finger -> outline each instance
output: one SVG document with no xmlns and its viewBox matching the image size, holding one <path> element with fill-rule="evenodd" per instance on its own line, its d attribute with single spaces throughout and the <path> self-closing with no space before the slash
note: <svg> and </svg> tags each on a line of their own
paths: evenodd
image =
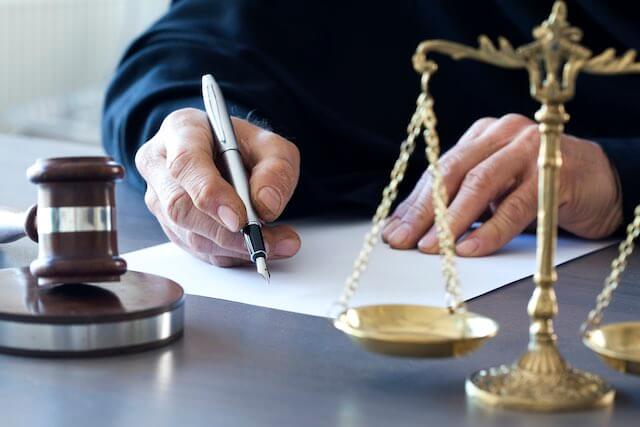
<svg viewBox="0 0 640 427">
<path fill-rule="evenodd" d="M 186 194 L 164 168 L 156 166 L 147 152 L 136 156 L 137 163 L 144 168 L 148 184 L 145 196 L 145 201 L 149 209 L 158 219 L 163 230 L 172 242 L 184 250 L 202 261 L 222 267 L 229 267 L 251 263 L 241 233 L 232 233 L 195 208 L 188 197 L 177 197 L 172 194 Z M 270 245 L 276 249 L 270 252 L 269 257 L 274 260 L 294 255 L 300 249 L 300 239 L 296 232 L 291 227 L 281 226 L 265 232 L 265 243 L 268 249 Z M 188 200 L 187 204 L 179 208 L 169 209 L 169 212 L 184 212 L 184 214 L 173 215 L 175 221 L 167 220 L 166 209 L 162 208 L 162 200 L 173 200 Z M 217 237 L 225 247 L 219 245 L 212 240 L 189 229 L 190 227 Z M 166 197 L 159 198 L 154 187 L 159 188 Z"/>
<path fill-rule="evenodd" d="M 206 262 L 207 262 L 206 256 L 202 256 L 202 254 L 194 253 L 190 250 L 188 246 L 178 235 L 179 234 L 174 233 L 170 226 L 166 225 L 167 224 L 159 223 L 164 232 L 171 242 L 179 247 L 186 252 L 191 254 Z"/>
<path fill-rule="evenodd" d="M 149 170 L 146 177 L 148 186 L 147 196 L 148 200 L 148 206 L 155 216 L 167 223 L 171 223 L 183 229 L 191 231 L 215 241 L 226 248 L 241 248 L 243 244 L 242 236 L 236 232 L 231 232 L 208 215 L 196 208 L 188 193 L 183 189 L 164 167 L 156 167 Z M 227 231 L 227 233 L 221 233 L 221 229 Z"/>
<path fill-rule="evenodd" d="M 300 250 L 301 244 L 300 237 L 296 231 L 291 227 L 287 225 L 280 225 L 273 227 L 263 228 L 263 234 L 267 245 L 268 259 L 273 260 L 288 258 L 292 257 Z M 233 253 L 227 253 L 220 251 L 213 254 L 209 255 L 209 262 L 220 267 L 231 267 L 244 264 L 250 262 L 246 250 L 240 257 Z"/>
<path fill-rule="evenodd" d="M 382 238 L 385 243 L 389 243 L 390 237 L 402 223 L 400 219 L 405 215 L 410 206 L 414 205 L 416 201 L 423 191 L 430 191 L 431 183 L 431 175 L 425 171 L 407 198 L 399 204 L 393 213 L 388 219 L 382 233 Z M 426 197 L 429 204 L 426 208 L 426 210 L 430 211 L 432 201 L 430 197 Z"/>
<path fill-rule="evenodd" d="M 170 220 L 168 221 L 164 212 L 161 206 L 162 202 L 151 185 L 148 185 L 144 198 L 146 205 L 151 212 L 157 219 L 162 229 L 171 241 L 190 253 L 206 253 L 212 250 L 214 243 L 208 239 L 195 233 L 189 232 Z M 189 233 L 194 236 L 188 236 Z"/>
<path fill-rule="evenodd" d="M 279 217 L 293 194 L 298 182 L 300 165 L 300 155 L 296 146 L 292 143 L 278 135 L 263 129 L 243 120 L 233 119 L 234 129 L 238 138 L 239 146 L 246 164 L 251 171 L 250 184 L 252 201 L 260 217 L 266 221 L 272 221 Z"/>
<path fill-rule="evenodd" d="M 171 242 L 204 261 L 209 261 L 206 254 L 208 247 L 203 247 L 208 244 L 203 241 L 196 244 L 188 243 L 188 238 L 184 230 L 172 223 L 165 220 L 162 210 L 158 206 L 160 205 L 159 200 L 152 187 L 148 186 L 145 195 L 145 201 L 150 210 L 158 219 L 161 227 Z M 201 236 L 205 240 L 211 241 Z"/>
<path fill-rule="evenodd" d="M 298 253 L 302 244 L 300 236 L 293 227 L 286 225 L 276 225 L 278 226 L 267 227 L 263 227 L 263 235 L 267 248 L 268 258 L 273 259 L 286 258 L 291 257 Z"/>
<path fill-rule="evenodd" d="M 219 233 L 214 239 L 209 239 L 196 233 L 185 230 L 183 240 L 197 251 L 204 253 L 208 253 L 212 255 L 231 257 L 250 260 L 250 258 L 244 242 L 244 236 L 240 233 L 232 233 L 220 226 Z M 288 258 L 294 256 L 299 250 L 301 246 L 301 241 L 300 237 L 293 227 L 286 225 L 279 225 L 271 227 L 262 227 L 263 236 L 269 259 L 275 259 Z"/>
<path fill-rule="evenodd" d="M 170 226 L 161 223 L 160 225 L 165 233 L 171 241 L 183 250 L 188 253 L 204 262 L 209 263 L 221 267 L 229 267 L 251 263 L 248 259 L 242 259 L 235 257 L 216 255 L 209 253 L 205 253 L 194 251 L 192 247 L 185 242 L 178 234 L 173 232 Z"/>
<path fill-rule="evenodd" d="M 383 239 L 386 239 L 395 229 L 401 222 L 397 220 L 404 215 L 408 209 L 420 195 L 424 187 L 430 187 L 431 183 L 430 174 L 425 172 L 420 179 L 408 197 L 402 202 L 396 208 L 383 232 Z M 471 127 L 465 132 L 459 140 L 458 144 L 468 141 L 479 136 L 492 124 L 499 119 L 491 117 L 486 117 L 475 121 Z M 441 168 L 447 169 L 446 164 L 450 161 L 448 153 L 443 156 L 441 163 Z M 431 203 L 431 198 L 428 196 L 429 203 Z M 443 168 L 443 163 L 446 166 Z"/>
<path fill-rule="evenodd" d="M 191 109 L 183 109 L 172 113 L 163 123 L 162 136 L 165 153 L 167 170 L 180 186 L 184 189 L 192 201 L 194 206 L 217 221 L 231 231 L 238 231 L 242 225 L 246 223 L 246 211 L 240 199 L 234 189 L 222 176 L 214 164 L 212 148 L 212 137 L 205 113 L 199 110 Z"/>
<path fill-rule="evenodd" d="M 163 229 L 172 242 L 186 252 L 199 259 L 204 262 L 212 264 L 221 267 L 230 267 L 240 265 L 247 264 L 251 261 L 231 257 L 219 256 L 205 253 L 195 252 L 179 237 L 166 226 L 162 225 Z"/>
<path fill-rule="evenodd" d="M 212 236 L 204 236 L 192 231 L 187 232 L 186 241 L 191 244 L 194 248 L 200 252 L 232 257 L 239 257 L 243 259 L 249 259 L 249 255 L 245 245 L 244 237 L 241 233 L 231 232 L 221 226 L 217 226 L 216 230 Z M 285 225 L 278 225 L 271 227 L 263 227 L 262 230 L 264 241 L 269 258 L 278 259 L 292 257 L 297 253 L 301 246 L 301 240 L 299 235 L 291 226 Z"/>
<path fill-rule="evenodd" d="M 472 169 L 465 177 L 455 197 L 448 208 L 447 217 L 453 237 L 457 239 L 466 232 L 473 223 L 478 220 L 489 209 L 492 202 L 504 197 L 509 190 L 515 188 L 525 175 L 531 172 L 535 173 L 535 163 L 536 153 L 532 150 L 529 132 L 523 132 L 515 138 L 513 142 L 488 158 Z M 429 230 L 418 242 L 418 248 L 424 253 L 437 253 L 439 249 L 436 227 L 432 226 Z"/>
<path fill-rule="evenodd" d="M 471 257 L 484 256 L 494 253 L 527 228 L 536 218 L 537 195 L 535 179 L 530 179 L 522 184 L 501 203 L 492 217 L 457 245 L 456 249 L 457 255 Z"/>
<path fill-rule="evenodd" d="M 250 261 L 236 258 L 216 255 L 206 255 L 206 261 L 218 267 L 224 268 L 228 268 L 237 266 L 246 265 L 250 263 Z"/>
<path fill-rule="evenodd" d="M 193 207 L 186 216 L 183 224 L 195 224 L 194 228 L 175 226 L 174 231 L 179 232 L 185 244 L 195 252 L 246 259 L 249 258 L 242 233 L 230 231 L 202 214 Z M 298 234 L 292 227 L 285 225 L 280 225 L 273 227 L 263 227 L 263 236 L 269 257 L 278 258 L 291 257 L 297 253 L 301 245 L 301 240 Z M 171 191 L 168 185 L 166 188 Z M 204 230 L 204 235 L 200 230 Z M 199 225 L 203 223 L 207 225 Z"/>
<path fill-rule="evenodd" d="M 455 146 L 442 158 L 440 166 L 443 177 L 443 184 L 450 198 L 457 192 L 467 172 L 494 153 L 507 145 L 523 127 L 531 125 L 532 121 L 523 116 L 513 114 L 509 114 L 496 121 L 484 121 L 484 132 L 479 133 L 478 129 L 467 133 L 468 140 L 463 140 Z M 406 205 L 406 212 L 392 225 L 396 228 L 388 234 L 387 239 L 390 245 L 395 248 L 405 249 L 415 247 L 419 238 L 423 236 L 433 224 L 434 216 L 431 197 L 431 185 L 424 185 L 415 199 Z"/>
<path fill-rule="evenodd" d="M 248 258 L 243 235 L 238 232 L 231 232 L 195 208 L 187 194 L 164 169 L 159 168 L 149 174 L 148 187 L 145 199 L 149 208 L 165 227 L 170 227 L 174 233 L 179 235 L 184 245 L 196 252 L 235 257 Z M 291 257 L 296 254 L 301 245 L 301 240 L 297 232 L 292 227 L 285 225 L 280 225 L 273 227 L 263 227 L 263 234 L 269 255 L 275 258 Z"/>
</svg>

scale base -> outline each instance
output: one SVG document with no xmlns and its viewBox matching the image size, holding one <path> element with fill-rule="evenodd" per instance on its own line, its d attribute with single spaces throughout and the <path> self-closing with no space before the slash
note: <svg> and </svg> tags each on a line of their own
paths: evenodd
<svg viewBox="0 0 640 427">
<path fill-rule="evenodd" d="M 130 271 L 121 276 L 119 281 L 95 283 L 79 283 L 41 286 L 27 268 L 0 269 L 0 353 L 45 357 L 80 357 L 113 355 L 151 349 L 171 343 L 182 336 L 184 321 L 184 291 L 178 284 L 167 279 L 149 274 Z"/>
<path fill-rule="evenodd" d="M 615 392 L 605 381 L 595 374 L 581 371 L 568 367 L 561 372 L 545 373 L 527 371 L 516 364 L 512 366 L 504 365 L 479 371 L 471 375 L 466 382 L 466 393 L 470 399 L 485 405 L 529 411 L 550 412 L 593 409 L 607 406 L 613 403 Z"/>
</svg>

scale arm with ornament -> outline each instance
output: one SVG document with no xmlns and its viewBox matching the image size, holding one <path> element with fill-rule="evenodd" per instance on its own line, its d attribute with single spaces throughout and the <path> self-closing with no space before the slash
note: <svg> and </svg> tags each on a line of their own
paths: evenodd
<svg viewBox="0 0 640 427">
<path fill-rule="evenodd" d="M 612 48 L 596 55 L 580 44 L 582 31 L 568 23 L 566 3 L 557 0 L 548 19 L 533 30 L 534 41 L 515 49 L 506 39 L 500 38 L 496 47 L 486 36 L 480 36 L 478 48 L 442 40 L 430 40 L 420 43 L 413 57 L 413 67 L 421 76 L 422 91 L 417 100 L 417 106 L 408 126 L 408 136 L 403 142 L 373 220 L 342 294 L 331 310 L 334 326 L 369 351 L 395 356 L 432 358 L 461 356 L 471 353 L 497 334 L 498 326 L 492 319 L 467 311 L 461 295 L 455 264 L 454 240 L 447 221 L 447 199 L 438 162 L 440 147 L 429 82 L 438 65 L 428 57 L 432 53 L 444 54 L 456 60 L 470 59 L 505 68 L 526 70 L 529 76 L 531 96 L 541 104 L 535 115 L 541 137 L 538 162 L 537 266 L 534 277 L 535 289 L 527 307 L 531 320 L 528 349 L 515 363 L 477 371 L 466 380 L 466 392 L 470 398 L 483 404 L 535 411 L 556 411 L 586 409 L 611 405 L 614 399 L 615 390 L 599 376 L 573 368 L 558 351 L 552 320 L 558 309 L 553 286 L 557 279 L 554 262 L 557 239 L 558 193 L 559 171 L 562 165 L 560 145 L 565 123 L 570 120 L 563 105 L 574 97 L 576 78 L 581 72 L 600 75 L 640 73 L 640 62 L 635 61 L 635 52 L 631 50 L 619 57 Z M 358 289 L 360 281 L 405 174 L 408 162 L 420 137 L 424 138 L 433 188 L 432 194 L 445 288 L 446 308 L 412 305 L 379 305 L 351 307 L 349 302 Z M 640 321 L 601 326 L 603 312 L 610 303 L 640 231 L 640 205 L 616 256 L 594 309 L 589 313 L 581 331 L 583 342 L 613 368 L 631 374 L 640 374 Z"/>
</svg>

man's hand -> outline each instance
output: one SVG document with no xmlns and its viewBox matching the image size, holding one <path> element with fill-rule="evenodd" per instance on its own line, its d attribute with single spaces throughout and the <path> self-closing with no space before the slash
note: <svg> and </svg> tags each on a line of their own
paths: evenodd
<svg viewBox="0 0 640 427">
<path fill-rule="evenodd" d="M 537 210 L 537 173 L 536 162 L 540 141 L 537 124 L 522 115 L 510 114 L 499 119 L 483 118 L 474 123 L 455 146 L 442 157 L 441 164 L 445 187 L 449 196 L 449 221 L 454 237 L 458 239 L 468 231 L 471 225 L 489 211 L 491 216 L 480 226 L 457 243 L 456 250 L 460 256 L 485 256 L 498 250 L 534 222 Z M 587 238 L 603 238 L 613 233 L 622 223 L 622 203 L 617 174 L 601 148 L 595 143 L 568 135 L 563 135 L 561 145 L 563 164 L 560 173 L 559 200 L 559 226 L 576 235 Z M 426 171 L 409 197 L 398 206 L 383 231 L 383 238 L 393 248 L 405 249 L 417 247 L 425 253 L 437 253 L 438 247 L 431 196 L 431 179 Z"/>
<path fill-rule="evenodd" d="M 249 258 L 239 230 L 247 221 L 245 208 L 233 188 L 222 176 L 215 164 L 210 126 L 205 112 L 195 109 L 182 109 L 172 113 L 164 120 L 158 133 L 141 147 L 136 156 L 136 166 L 147 183 L 145 202 L 152 213 L 156 216 L 165 232 L 172 241 L 201 259 L 225 267 L 247 262 Z M 296 146 L 283 138 L 240 119 L 232 118 L 241 153 L 249 173 L 252 200 L 258 214 L 265 221 L 272 221 L 279 217 L 293 193 L 299 178 L 300 157 Z M 299 249 L 301 244 L 299 236 L 292 227 L 283 225 L 263 229 L 268 254 L 271 259 L 293 256 Z"/>
</svg>

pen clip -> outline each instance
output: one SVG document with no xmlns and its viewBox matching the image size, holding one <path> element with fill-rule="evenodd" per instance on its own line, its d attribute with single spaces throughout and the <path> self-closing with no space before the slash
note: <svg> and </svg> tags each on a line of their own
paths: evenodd
<svg viewBox="0 0 640 427">
<path fill-rule="evenodd" d="M 222 124 L 225 116 L 221 110 L 221 106 L 224 106 L 224 100 L 213 78 L 210 74 L 202 76 L 202 83 L 203 99 L 205 107 L 214 135 L 218 142 L 223 148 L 227 143 L 227 136 Z"/>
</svg>

